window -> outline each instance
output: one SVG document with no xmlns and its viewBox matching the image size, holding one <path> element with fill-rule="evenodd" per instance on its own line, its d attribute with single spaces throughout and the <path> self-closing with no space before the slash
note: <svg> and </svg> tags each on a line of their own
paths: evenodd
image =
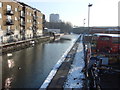
<svg viewBox="0 0 120 90">
<path fill-rule="evenodd" d="M 30 15 L 31 17 L 31 12 Z"/>
<path fill-rule="evenodd" d="M 11 20 L 11 16 L 7 15 L 7 19 L 10 20 Z"/>
<path fill-rule="evenodd" d="M 19 28 L 22 30 L 23 30 L 23 27 Z"/>
<path fill-rule="evenodd" d="M 2 27 L 0 24 L 0 29 L 1 31 Z"/>
<path fill-rule="evenodd" d="M 120 44 L 120 38 L 118 37 L 114 38 L 112 38 L 112 43 L 115 44 Z"/>
<path fill-rule="evenodd" d="M 21 19 L 21 23 L 23 21 L 22 17 Z"/>
<path fill-rule="evenodd" d="M 0 18 L 2 18 L 1 12 L 0 14 Z"/>
<path fill-rule="evenodd" d="M 0 9 L 2 6 L 2 2 L 0 2 Z"/>
<path fill-rule="evenodd" d="M 13 8 L 9 5 L 7 5 L 7 10 L 11 10 Z"/>
<path fill-rule="evenodd" d="M 42 15 L 41 18 L 42 20 Z"/>
<path fill-rule="evenodd" d="M 39 22 L 38 23 L 39 25 Z"/>
<path fill-rule="evenodd" d="M 21 24 L 23 24 L 23 19 L 21 19 Z"/>
<path fill-rule="evenodd" d="M 16 38 L 18 38 L 18 35 L 16 35 Z"/>
<path fill-rule="evenodd" d="M 8 26 L 7 29 L 10 30 L 10 26 Z"/>
<path fill-rule="evenodd" d="M 23 11 L 21 11 L 21 17 L 23 15 Z"/>
<path fill-rule="evenodd" d="M 29 15 L 29 12 L 27 12 L 27 15 Z"/>
<path fill-rule="evenodd" d="M 101 37 L 100 39 L 104 41 L 107 41 L 111 39 L 108 37 Z"/>
<path fill-rule="evenodd" d="M 30 27 L 30 30 L 32 30 L 32 27 Z"/>
<path fill-rule="evenodd" d="M 17 12 L 17 8 L 15 8 L 16 13 Z"/>
<path fill-rule="evenodd" d="M 17 20 L 17 17 L 15 17 L 15 20 Z"/>
<path fill-rule="evenodd" d="M 15 28 L 17 31 L 17 26 Z"/>
<path fill-rule="evenodd" d="M 28 18 L 27 21 L 28 22 L 29 22 Z"/>
</svg>

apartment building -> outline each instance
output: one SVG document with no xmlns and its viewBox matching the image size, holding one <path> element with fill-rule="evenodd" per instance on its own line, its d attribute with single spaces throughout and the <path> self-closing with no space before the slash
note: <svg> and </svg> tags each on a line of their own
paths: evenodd
<svg viewBox="0 0 120 90">
<path fill-rule="evenodd" d="M 14 41 L 23 40 L 35 37 L 42 35 L 44 26 L 43 24 L 45 18 L 44 14 L 40 13 L 42 12 L 24 3 L 16 1 L 10 0 L 0 0 L 0 33 L 1 41 L 4 43 L 10 42 Z"/>
</svg>

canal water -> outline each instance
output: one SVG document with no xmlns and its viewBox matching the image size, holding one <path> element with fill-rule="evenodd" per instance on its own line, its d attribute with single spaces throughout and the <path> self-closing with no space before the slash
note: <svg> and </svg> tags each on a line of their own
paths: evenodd
<svg viewBox="0 0 120 90">
<path fill-rule="evenodd" d="M 12 53 L 12 57 L 10 54 L 9 56 L 5 55 L 2 56 L 2 86 L 5 88 L 39 88 L 42 84 L 52 69 L 53 67 L 65 52 L 73 43 L 75 39 L 79 36 L 77 35 L 68 35 L 67 38 L 68 36 L 71 40 L 67 39 L 69 40 L 62 40 L 64 39 L 56 41 L 47 43 L 43 43 L 32 46 L 34 47 L 29 47 L 29 48 L 18 51 Z"/>
</svg>

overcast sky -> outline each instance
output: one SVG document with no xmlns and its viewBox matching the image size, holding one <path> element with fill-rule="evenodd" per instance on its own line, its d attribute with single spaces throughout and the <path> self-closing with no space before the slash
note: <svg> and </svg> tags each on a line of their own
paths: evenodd
<svg viewBox="0 0 120 90">
<path fill-rule="evenodd" d="M 83 26 L 83 21 L 85 18 L 85 26 L 88 26 L 88 4 L 90 3 L 94 5 L 90 8 L 90 26 L 118 26 L 118 4 L 119 0 L 20 0 L 18 1 L 22 1 L 29 5 L 38 9 L 43 13 L 46 15 L 46 20 L 49 21 L 49 15 L 52 13 L 59 14 L 62 21 L 66 21 L 70 22 L 74 25 L 79 26 Z"/>
</svg>

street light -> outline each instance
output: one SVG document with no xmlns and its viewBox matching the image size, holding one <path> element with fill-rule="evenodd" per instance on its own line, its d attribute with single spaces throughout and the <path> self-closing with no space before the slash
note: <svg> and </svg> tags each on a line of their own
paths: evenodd
<svg viewBox="0 0 120 90">
<path fill-rule="evenodd" d="M 83 21 L 83 25 L 85 28 L 85 20 L 87 19 L 84 19 Z"/>
<path fill-rule="evenodd" d="M 89 2 L 88 9 L 88 32 L 90 32 L 89 28 L 90 30 L 89 26 L 90 16 L 90 6 L 91 8 L 93 4 L 90 4 Z"/>
<path fill-rule="evenodd" d="M 84 33 L 86 33 L 85 26 L 85 21 L 86 19 L 84 17 L 83 24 Z"/>
</svg>

